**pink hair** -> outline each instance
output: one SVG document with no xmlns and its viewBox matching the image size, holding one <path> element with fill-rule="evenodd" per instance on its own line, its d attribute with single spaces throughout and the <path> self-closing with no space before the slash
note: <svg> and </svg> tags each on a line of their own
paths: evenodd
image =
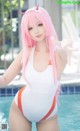
<svg viewBox="0 0 80 131">
<path fill-rule="evenodd" d="M 30 23 L 35 22 L 35 17 L 36 17 L 42 22 L 44 27 L 46 31 L 46 40 L 48 41 L 50 54 L 51 56 L 51 60 L 53 67 L 54 82 L 56 83 L 57 77 L 56 67 L 55 56 L 55 49 L 54 45 L 56 41 L 57 39 L 58 41 L 58 38 L 52 22 L 50 17 L 47 11 L 41 7 L 37 7 L 39 8 L 37 10 L 35 6 L 34 8 L 32 8 L 26 11 L 22 18 L 21 26 L 22 36 L 23 52 L 23 65 L 22 70 L 24 78 L 25 76 L 25 68 L 28 58 L 30 52 L 29 49 L 33 47 L 36 43 L 34 40 L 32 40 L 29 34 L 28 29 L 28 23 L 30 22 L 32 22 Z"/>
</svg>

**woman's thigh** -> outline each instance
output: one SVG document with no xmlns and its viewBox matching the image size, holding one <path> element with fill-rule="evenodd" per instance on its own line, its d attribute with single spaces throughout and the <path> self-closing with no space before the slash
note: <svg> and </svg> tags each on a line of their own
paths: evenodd
<svg viewBox="0 0 80 131">
<path fill-rule="evenodd" d="M 19 109 L 14 101 L 13 100 L 12 105 L 10 110 L 9 119 L 9 123 L 10 131 L 31 131 L 32 124 L 30 124 L 32 123 L 28 121 L 23 115 Z"/>
<path fill-rule="evenodd" d="M 60 131 L 58 120 L 58 116 L 56 114 L 55 116 L 50 118 L 46 120 L 40 121 L 42 122 L 37 123 L 37 130 L 40 131 Z"/>
</svg>

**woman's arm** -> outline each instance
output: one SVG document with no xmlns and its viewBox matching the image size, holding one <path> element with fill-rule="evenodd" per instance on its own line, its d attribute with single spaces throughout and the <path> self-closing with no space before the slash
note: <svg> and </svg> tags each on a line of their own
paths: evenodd
<svg viewBox="0 0 80 131">
<path fill-rule="evenodd" d="M 67 63 L 69 63 L 71 58 L 71 54 L 74 50 L 72 46 L 73 41 L 70 39 L 66 39 L 62 41 L 56 41 L 55 46 L 55 54 L 56 60 L 57 74 L 57 75 L 59 79 Z"/>
<path fill-rule="evenodd" d="M 6 71 L 0 78 L 0 87 L 2 87 L 10 83 L 14 78 L 20 71 L 22 67 L 21 61 L 22 59 L 22 50 L 17 56 L 16 58 L 9 67 Z"/>
<path fill-rule="evenodd" d="M 55 61 L 56 60 L 57 74 L 58 79 L 60 79 L 62 73 L 67 63 L 67 54 L 65 50 L 59 46 L 55 51 L 55 59 L 56 57 Z"/>
</svg>

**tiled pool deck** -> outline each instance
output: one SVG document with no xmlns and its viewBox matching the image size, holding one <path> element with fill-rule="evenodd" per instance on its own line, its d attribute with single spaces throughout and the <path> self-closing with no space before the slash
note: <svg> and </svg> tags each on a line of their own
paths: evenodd
<svg viewBox="0 0 80 131">
<path fill-rule="evenodd" d="M 80 74 L 73 74 L 75 75 L 71 74 L 69 75 L 65 75 L 67 76 L 63 75 L 61 81 L 61 91 L 62 89 L 61 93 L 62 95 L 67 94 L 80 94 Z M 9 84 L 11 85 L 6 86 L 6 89 L 5 87 L 1 88 L 0 89 L 0 96 L 14 96 L 21 87 L 25 85 L 25 83 L 22 78 L 17 78 L 19 79 L 16 79 Z"/>
</svg>

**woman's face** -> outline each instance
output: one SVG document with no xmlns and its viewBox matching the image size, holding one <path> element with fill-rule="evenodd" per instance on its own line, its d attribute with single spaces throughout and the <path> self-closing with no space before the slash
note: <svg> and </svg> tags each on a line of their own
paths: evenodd
<svg viewBox="0 0 80 131">
<path fill-rule="evenodd" d="M 29 23 L 28 28 L 29 33 L 31 37 L 34 41 L 40 42 L 43 41 L 46 37 L 46 32 L 44 27 L 41 21 L 36 18 L 35 19 L 34 25 L 33 23 Z"/>
</svg>

